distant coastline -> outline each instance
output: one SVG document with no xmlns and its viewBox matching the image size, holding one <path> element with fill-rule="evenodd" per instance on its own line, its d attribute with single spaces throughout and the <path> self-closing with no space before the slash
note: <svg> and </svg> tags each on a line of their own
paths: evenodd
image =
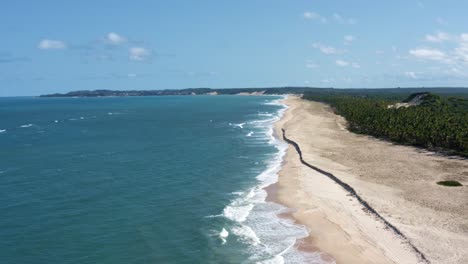
<svg viewBox="0 0 468 264">
<path fill-rule="evenodd" d="M 179 95 L 272 95 L 295 94 L 302 94 L 311 92 L 320 93 L 334 93 L 336 92 L 356 95 L 367 94 L 371 95 L 380 93 L 405 94 L 424 92 L 430 92 L 440 94 L 451 95 L 468 94 L 468 88 L 458 87 L 433 87 L 427 88 L 423 87 L 419 88 L 383 88 L 361 89 L 348 89 L 328 88 L 306 87 L 269 87 L 264 88 L 225 88 L 221 89 L 205 88 L 172 89 L 158 90 L 85 90 L 73 91 L 66 93 L 57 93 L 41 95 L 38 97 L 114 97 L 137 96 L 156 96 Z"/>
<path fill-rule="evenodd" d="M 303 88 L 295 87 L 293 88 L 242 88 L 222 89 L 200 88 L 194 88 L 171 90 L 168 89 L 164 90 L 126 90 L 122 91 L 118 90 L 88 90 L 74 91 L 66 93 L 60 93 L 41 95 L 39 97 L 115 97 L 138 96 L 159 96 L 182 95 L 273 95 L 291 93 L 298 94 L 306 92 L 310 88 Z"/>
</svg>

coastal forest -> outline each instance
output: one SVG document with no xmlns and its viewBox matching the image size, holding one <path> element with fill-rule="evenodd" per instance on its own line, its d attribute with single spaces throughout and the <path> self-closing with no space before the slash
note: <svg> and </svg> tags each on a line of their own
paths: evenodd
<svg viewBox="0 0 468 264">
<path fill-rule="evenodd" d="M 468 157 L 468 98 L 460 96 L 454 96 L 438 95 L 427 92 L 415 93 L 400 101 L 404 94 L 400 93 L 355 94 L 335 92 L 316 93 L 312 92 L 304 94 L 303 99 L 323 102 L 329 104 L 337 114 L 341 115 L 348 121 L 349 129 L 354 132 L 365 134 L 403 144 L 411 145 Z"/>
</svg>

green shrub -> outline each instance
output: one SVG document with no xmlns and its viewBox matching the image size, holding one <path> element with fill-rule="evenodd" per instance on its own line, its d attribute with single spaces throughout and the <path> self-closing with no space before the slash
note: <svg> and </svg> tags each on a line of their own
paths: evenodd
<svg viewBox="0 0 468 264">
<path fill-rule="evenodd" d="M 462 184 L 461 183 L 457 181 L 453 181 L 449 180 L 450 181 L 441 181 L 437 182 L 437 184 L 450 187 L 455 187 L 462 186 Z"/>
</svg>

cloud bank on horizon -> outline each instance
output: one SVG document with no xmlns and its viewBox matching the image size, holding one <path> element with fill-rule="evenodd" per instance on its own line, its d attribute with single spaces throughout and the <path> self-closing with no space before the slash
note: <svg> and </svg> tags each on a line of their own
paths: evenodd
<svg viewBox="0 0 468 264">
<path fill-rule="evenodd" d="M 191 87 L 214 87 L 218 88 L 243 87 L 302 86 L 357 88 L 373 87 L 468 86 L 468 19 L 465 14 L 468 4 L 461 1 L 394 1 L 387 3 L 371 3 L 367 1 L 329 1 L 325 2 L 297 1 L 292 2 L 255 0 L 232 3 L 209 0 L 195 3 L 172 1 L 142 1 L 139 5 L 110 1 L 70 3 L 47 0 L 45 4 L 20 1 L 2 3 L 0 11 L 0 34 L 7 37 L 0 44 L 0 96 L 28 95 L 84 89 L 175 89 Z"/>
</svg>

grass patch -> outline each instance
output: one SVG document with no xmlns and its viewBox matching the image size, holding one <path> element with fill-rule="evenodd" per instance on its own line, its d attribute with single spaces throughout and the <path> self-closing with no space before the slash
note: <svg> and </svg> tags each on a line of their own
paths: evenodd
<svg viewBox="0 0 468 264">
<path fill-rule="evenodd" d="M 462 186 L 462 184 L 460 182 L 456 181 L 440 181 L 436 183 L 439 185 L 451 187 L 455 187 Z"/>
</svg>

